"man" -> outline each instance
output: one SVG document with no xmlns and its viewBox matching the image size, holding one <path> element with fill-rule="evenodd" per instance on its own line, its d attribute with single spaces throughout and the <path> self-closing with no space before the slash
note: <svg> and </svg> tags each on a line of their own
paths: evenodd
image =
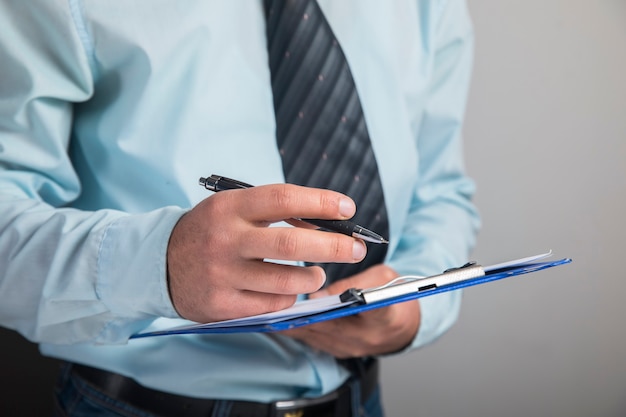
<svg viewBox="0 0 626 417">
<path fill-rule="evenodd" d="M 66 361 L 58 387 L 57 414 L 69 415 L 348 415 L 362 408 L 372 415 L 382 415 L 376 381 L 376 356 L 414 349 L 433 341 L 449 328 L 459 312 L 459 293 L 448 293 L 277 334 L 195 335 L 128 340 L 135 333 L 190 321 L 207 322 L 278 310 L 292 305 L 298 297 L 338 293 L 347 288 L 378 286 L 401 274 L 431 275 L 464 263 L 474 242 L 478 219 L 471 203 L 473 185 L 462 169 L 461 126 L 471 66 L 472 33 L 465 5 L 460 1 L 319 2 L 337 46 L 341 47 L 352 72 L 382 187 L 389 243 L 379 259 L 365 263 L 380 249 L 348 236 L 315 230 L 297 218 L 356 219 L 370 196 L 356 201 L 336 191 L 290 184 L 280 145 L 277 105 L 268 58 L 269 22 L 273 13 L 260 2 L 172 2 L 139 0 L 119 3 L 71 0 L 1 1 L 0 12 L 0 321 L 40 345 L 43 354 Z M 241 179 L 257 187 L 210 194 L 196 184 L 198 177 L 214 173 Z M 357 267 L 350 275 L 332 276 L 332 265 Z M 337 114 L 337 123 L 349 123 L 348 117 Z"/>
</svg>

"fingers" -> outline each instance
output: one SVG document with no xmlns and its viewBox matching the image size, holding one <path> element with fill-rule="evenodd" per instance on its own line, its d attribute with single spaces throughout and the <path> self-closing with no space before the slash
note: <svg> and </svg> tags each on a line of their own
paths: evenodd
<svg viewBox="0 0 626 417">
<path fill-rule="evenodd" d="M 386 284 L 398 276 L 397 272 L 382 263 L 369 268 L 362 272 L 351 277 L 339 280 L 333 283 L 322 290 L 310 295 L 310 298 L 317 298 L 329 295 L 340 294 L 346 290 L 352 288 L 358 288 L 360 289 L 371 288 Z"/>
<path fill-rule="evenodd" d="M 299 228 L 290 228 L 274 227 L 272 228 L 258 228 L 250 231 L 246 235 L 245 241 L 241 242 L 241 252 L 244 257 L 252 258 L 257 257 L 265 259 L 271 259 L 314 262 L 337 262 L 350 263 L 361 262 L 368 251 L 364 242 L 338 233 L 331 233 Z"/>
<path fill-rule="evenodd" d="M 205 314 L 210 314 L 210 322 L 226 320 L 271 312 L 281 310 L 290 307 L 297 301 L 297 295 L 281 295 L 265 293 L 259 293 L 247 291 L 232 291 L 232 289 L 225 289 L 222 291 L 213 291 L 203 298 L 204 305 L 211 305 L 210 309 L 201 307 L 193 309 L 194 312 L 200 319 L 189 318 L 192 320 L 200 322 L 208 322 L 205 318 Z"/>
<path fill-rule="evenodd" d="M 350 316 L 315 324 L 284 332 L 284 334 L 305 343 L 314 349 L 328 353 L 337 358 L 342 359 L 368 356 L 377 353 L 376 347 L 383 343 L 382 339 L 387 337 L 387 332 L 376 329 L 376 331 L 372 331 L 363 326 L 370 324 L 363 320 L 358 316 Z M 379 337 L 381 340 L 374 340 Z"/>
<path fill-rule="evenodd" d="M 205 274 L 200 274 L 192 281 L 192 274 L 185 275 L 186 279 L 181 282 L 170 277 L 170 290 L 175 307 L 181 316 L 197 322 L 209 322 L 265 313 L 284 309 L 294 304 L 299 294 L 306 294 L 317 290 L 325 283 L 325 274 L 321 267 L 304 267 L 249 261 L 249 265 L 241 264 L 225 266 L 226 273 L 217 280 Z"/>
<path fill-rule="evenodd" d="M 359 262 L 365 257 L 366 247 L 362 241 L 337 233 L 322 232 L 305 227 L 267 227 L 271 223 L 299 218 L 346 219 L 353 216 L 355 209 L 354 202 L 340 193 L 291 185 L 279 184 L 216 193 L 201 202 L 182 217 L 172 231 L 167 250 L 167 267 L 170 296 L 177 311 L 181 316 L 195 321 L 206 322 L 269 312 L 288 307 L 294 303 L 298 294 L 307 294 L 318 290 L 325 282 L 325 274 L 320 267 L 299 267 L 275 264 L 265 260 L 277 260 L 315 262 Z"/>
<path fill-rule="evenodd" d="M 365 257 L 367 249 L 363 241 L 338 233 L 330 233 L 313 230 L 310 225 L 289 219 L 300 217 L 309 217 L 342 219 L 353 216 L 355 207 L 353 201 L 340 193 L 285 184 L 255 187 L 250 189 L 221 192 L 206 199 L 197 206 L 204 211 L 203 218 L 219 223 L 221 219 L 235 218 L 248 224 L 240 224 L 236 232 L 233 227 L 226 231 L 224 222 L 211 227 L 208 233 L 221 233 L 223 240 L 230 240 L 233 245 L 237 247 L 237 255 L 249 259 L 270 259 L 311 262 L 333 262 L 352 263 L 359 262 Z M 270 223 L 285 220 L 300 227 L 291 228 L 279 227 L 265 227 Z M 229 252 L 222 255 L 229 256 Z"/>
<path fill-rule="evenodd" d="M 202 323 L 219 321 L 265 313 L 284 309 L 293 305 L 297 299 L 297 295 L 283 295 L 234 290 L 233 288 L 225 287 L 221 288 L 203 288 L 192 297 L 181 298 L 180 303 L 176 305 L 177 311 L 185 311 L 184 317 L 190 320 Z"/>
<path fill-rule="evenodd" d="M 229 286 L 235 290 L 270 294 L 287 295 L 307 294 L 318 290 L 325 282 L 326 276 L 322 268 L 317 266 L 307 267 L 303 267 L 277 264 L 269 262 L 264 262 L 252 265 L 241 265 L 235 275 L 230 281 Z"/>
<path fill-rule="evenodd" d="M 370 311 L 364 314 L 355 315 L 319 323 L 288 331 L 282 333 L 307 344 L 314 349 L 326 352 L 340 359 L 369 356 L 393 353 L 406 348 L 416 336 L 420 323 L 420 308 L 418 300 L 413 300 Z"/>
<path fill-rule="evenodd" d="M 284 332 L 284 334 L 299 340 L 313 348 L 326 352 L 338 358 L 347 358 L 391 353 L 402 349 L 409 345 L 417 333 L 420 323 L 420 308 L 418 300 L 412 300 L 346 317 L 327 321 Z M 399 275 L 393 269 L 385 265 L 376 265 L 354 276 L 335 282 L 323 290 L 311 294 L 311 298 L 332 294 L 339 294 L 349 288 L 369 288 L 383 285 Z"/>
<path fill-rule="evenodd" d="M 209 307 L 206 311 L 211 313 L 213 321 L 260 314 L 287 308 L 296 303 L 297 295 L 312 292 L 320 288 L 325 283 L 325 274 L 321 267 L 303 267 L 265 263 L 255 264 L 253 269 L 243 267 L 233 272 L 229 281 L 212 288 L 203 295 L 202 299 L 205 307 Z M 203 305 L 195 310 L 204 310 Z"/>
<path fill-rule="evenodd" d="M 245 190 L 232 190 L 240 194 L 237 208 L 244 218 L 252 222 L 275 222 L 293 218 L 311 218 L 344 220 L 353 217 L 356 211 L 356 206 L 350 198 L 340 193 L 333 191 L 299 186 L 291 184 L 274 184 L 255 187 Z"/>
</svg>

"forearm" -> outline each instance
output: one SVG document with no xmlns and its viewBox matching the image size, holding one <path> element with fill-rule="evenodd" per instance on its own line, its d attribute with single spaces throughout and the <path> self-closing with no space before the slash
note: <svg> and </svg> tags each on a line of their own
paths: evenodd
<svg viewBox="0 0 626 417">
<path fill-rule="evenodd" d="M 0 196 L 0 274 L 0 320 L 2 325 L 16 330 L 32 341 L 52 343 L 124 343 L 130 335 L 158 316 L 175 317 L 167 292 L 165 273 L 165 254 L 169 232 L 183 211 L 171 208 L 132 216 L 111 210 L 89 212 L 72 209 L 57 209 L 36 200 L 4 194 Z"/>
</svg>

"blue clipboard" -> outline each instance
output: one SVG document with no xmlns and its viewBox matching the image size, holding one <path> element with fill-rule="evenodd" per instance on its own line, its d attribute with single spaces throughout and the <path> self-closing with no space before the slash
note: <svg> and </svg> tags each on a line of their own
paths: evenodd
<svg viewBox="0 0 626 417">
<path fill-rule="evenodd" d="M 482 275 L 477 277 L 465 279 L 450 284 L 437 286 L 418 291 L 413 291 L 403 294 L 382 299 L 372 302 L 356 302 L 333 309 L 312 314 L 288 318 L 284 320 L 273 321 L 268 323 L 257 323 L 249 325 L 201 327 L 203 325 L 191 326 L 183 326 L 162 330 L 151 331 L 134 335 L 131 339 L 158 336 L 188 334 L 219 334 L 248 333 L 252 332 L 263 333 L 283 331 L 325 321 L 353 315 L 398 303 L 478 285 L 502 279 L 531 273 L 566 264 L 573 262 L 569 257 L 549 262 L 536 262 L 490 270 Z"/>
</svg>

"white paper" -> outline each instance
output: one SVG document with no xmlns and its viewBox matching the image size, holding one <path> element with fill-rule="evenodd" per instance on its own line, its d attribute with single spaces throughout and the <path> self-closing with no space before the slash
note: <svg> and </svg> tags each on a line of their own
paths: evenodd
<svg viewBox="0 0 626 417">
<path fill-rule="evenodd" d="M 551 250 L 549 252 L 533 256 L 528 257 L 506 262 L 501 263 L 489 266 L 483 268 L 486 273 L 496 270 L 510 267 L 519 266 L 535 262 L 535 261 L 549 257 L 553 254 Z"/>
<path fill-rule="evenodd" d="M 174 327 L 166 330 L 176 330 L 209 329 L 219 327 L 232 327 L 252 325 L 269 324 L 275 323 L 293 318 L 302 317 L 331 310 L 352 304 L 356 301 L 341 302 L 340 295 L 332 295 L 330 296 L 299 301 L 289 308 L 273 312 L 252 316 L 216 322 L 201 324 L 196 324 Z"/>
</svg>

